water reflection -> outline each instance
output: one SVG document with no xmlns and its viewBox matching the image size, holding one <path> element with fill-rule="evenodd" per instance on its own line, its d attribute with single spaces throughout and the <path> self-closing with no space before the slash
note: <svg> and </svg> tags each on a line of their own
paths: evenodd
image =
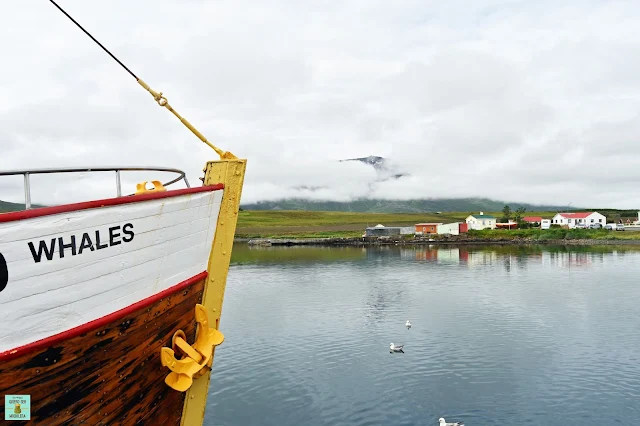
<svg viewBox="0 0 640 426">
<path fill-rule="evenodd" d="M 640 253 L 640 247 L 630 246 L 559 246 L 471 245 L 465 246 L 443 245 L 407 246 L 335 247 L 309 246 L 281 246 L 261 247 L 238 243 L 233 247 L 232 264 L 306 263 L 371 260 L 377 262 L 386 262 L 393 259 L 434 263 L 440 265 L 459 265 L 469 268 L 480 268 L 502 263 L 505 271 L 522 270 L 533 264 L 539 264 L 546 267 L 551 266 L 563 268 L 588 268 L 597 267 L 616 258 L 622 258 L 628 253 Z"/>
<path fill-rule="evenodd" d="M 232 264 L 257 264 L 264 263 L 268 264 L 289 263 L 303 263 L 329 261 L 329 262 L 340 261 L 354 261 L 363 259 L 367 257 L 367 249 L 363 248 L 345 247 L 309 246 L 252 246 L 245 243 L 236 243 L 233 248 L 231 260 Z"/>
<path fill-rule="evenodd" d="M 605 419 L 614 424 L 640 424 L 640 366 L 636 349 L 640 338 L 640 318 L 637 314 L 640 291 L 635 279 L 640 270 L 640 247 L 512 246 L 402 246 L 329 248 L 325 247 L 251 247 L 239 245 L 234 248 L 222 323 L 226 342 L 217 349 L 205 425 L 319 425 L 436 424 L 439 416 L 459 418 L 469 425 L 528 424 L 597 425 Z M 399 356 L 389 355 L 388 343 L 406 343 L 406 354 Z M 406 319 L 412 320 L 411 331 L 403 327 Z"/>
<path fill-rule="evenodd" d="M 624 245 L 581 246 L 513 245 L 445 245 L 401 246 L 393 245 L 362 247 L 290 246 L 250 246 L 244 243 L 235 243 L 233 251 L 232 264 L 293 262 L 297 263 L 331 261 L 355 261 L 367 259 L 382 261 L 393 258 L 449 264 L 486 265 L 494 264 L 500 259 L 508 258 L 520 264 L 540 262 L 545 265 L 570 266 L 583 267 L 604 262 L 605 257 L 623 258 L 627 253 L 640 253 L 640 246 Z"/>
</svg>

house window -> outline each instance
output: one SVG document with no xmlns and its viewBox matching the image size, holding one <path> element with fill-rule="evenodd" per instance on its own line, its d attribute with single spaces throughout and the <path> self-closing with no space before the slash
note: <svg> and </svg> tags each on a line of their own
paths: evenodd
<svg viewBox="0 0 640 426">
<path fill-rule="evenodd" d="M 593 223 L 594 223 L 594 219 L 591 219 L 590 222 Z"/>
<path fill-rule="evenodd" d="M 602 219 L 599 219 L 598 222 L 601 223 L 602 223 Z"/>
</svg>

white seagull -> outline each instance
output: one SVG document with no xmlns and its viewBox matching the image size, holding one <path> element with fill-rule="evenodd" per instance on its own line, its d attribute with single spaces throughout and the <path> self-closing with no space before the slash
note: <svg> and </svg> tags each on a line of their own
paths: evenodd
<svg viewBox="0 0 640 426">
<path fill-rule="evenodd" d="M 390 353 L 396 352 L 400 352 L 404 353 L 403 350 L 403 346 L 405 345 L 399 345 L 397 346 L 392 343 L 390 343 Z"/>
<path fill-rule="evenodd" d="M 410 329 L 411 327 L 411 322 L 408 320 L 407 319 L 405 326 L 408 328 L 406 329 Z"/>
<path fill-rule="evenodd" d="M 444 418 L 440 418 L 439 421 L 440 426 L 464 426 L 464 423 L 462 422 L 446 422 Z"/>
</svg>

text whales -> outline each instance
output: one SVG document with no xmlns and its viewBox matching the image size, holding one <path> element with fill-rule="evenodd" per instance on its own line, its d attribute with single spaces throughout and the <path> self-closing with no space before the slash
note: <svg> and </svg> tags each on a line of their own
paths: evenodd
<svg viewBox="0 0 640 426">
<path fill-rule="evenodd" d="M 87 249 L 91 251 L 103 249 L 108 247 L 130 242 L 134 239 L 133 223 L 127 223 L 122 226 L 119 225 L 108 228 L 108 239 L 101 236 L 100 230 L 97 230 L 93 233 L 84 232 L 80 238 L 75 235 L 71 235 L 67 241 L 62 237 L 55 237 L 50 240 L 40 240 L 38 243 L 38 249 L 36 250 L 34 243 L 30 241 L 28 244 L 35 263 L 40 263 L 44 255 L 48 261 L 52 260 L 57 250 L 61 259 L 69 253 L 73 256 L 81 254 Z M 96 237 L 92 241 L 92 234 Z"/>
</svg>

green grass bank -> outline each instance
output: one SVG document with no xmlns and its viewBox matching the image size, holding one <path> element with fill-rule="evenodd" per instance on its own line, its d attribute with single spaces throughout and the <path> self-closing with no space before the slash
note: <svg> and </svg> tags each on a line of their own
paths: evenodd
<svg viewBox="0 0 640 426">
<path fill-rule="evenodd" d="M 344 212 L 290 211 L 240 211 L 235 237 L 242 238 L 281 238 L 292 239 L 315 238 L 360 238 L 367 226 L 374 226 L 380 223 L 386 226 L 409 226 L 423 222 L 439 222 L 446 223 L 464 220 L 470 212 L 445 212 L 441 214 L 429 213 L 366 213 Z M 514 240 L 523 239 L 535 241 L 556 240 L 640 240 L 640 232 L 630 232 L 584 229 L 564 229 L 554 228 L 545 230 L 537 229 L 493 230 L 471 231 L 465 236 L 460 236 L 459 239 L 488 240 Z M 549 219 L 557 212 L 526 212 L 526 216 L 541 216 Z M 503 212 L 484 212 L 499 218 Z M 446 237 L 434 235 L 434 240 Z"/>
</svg>

